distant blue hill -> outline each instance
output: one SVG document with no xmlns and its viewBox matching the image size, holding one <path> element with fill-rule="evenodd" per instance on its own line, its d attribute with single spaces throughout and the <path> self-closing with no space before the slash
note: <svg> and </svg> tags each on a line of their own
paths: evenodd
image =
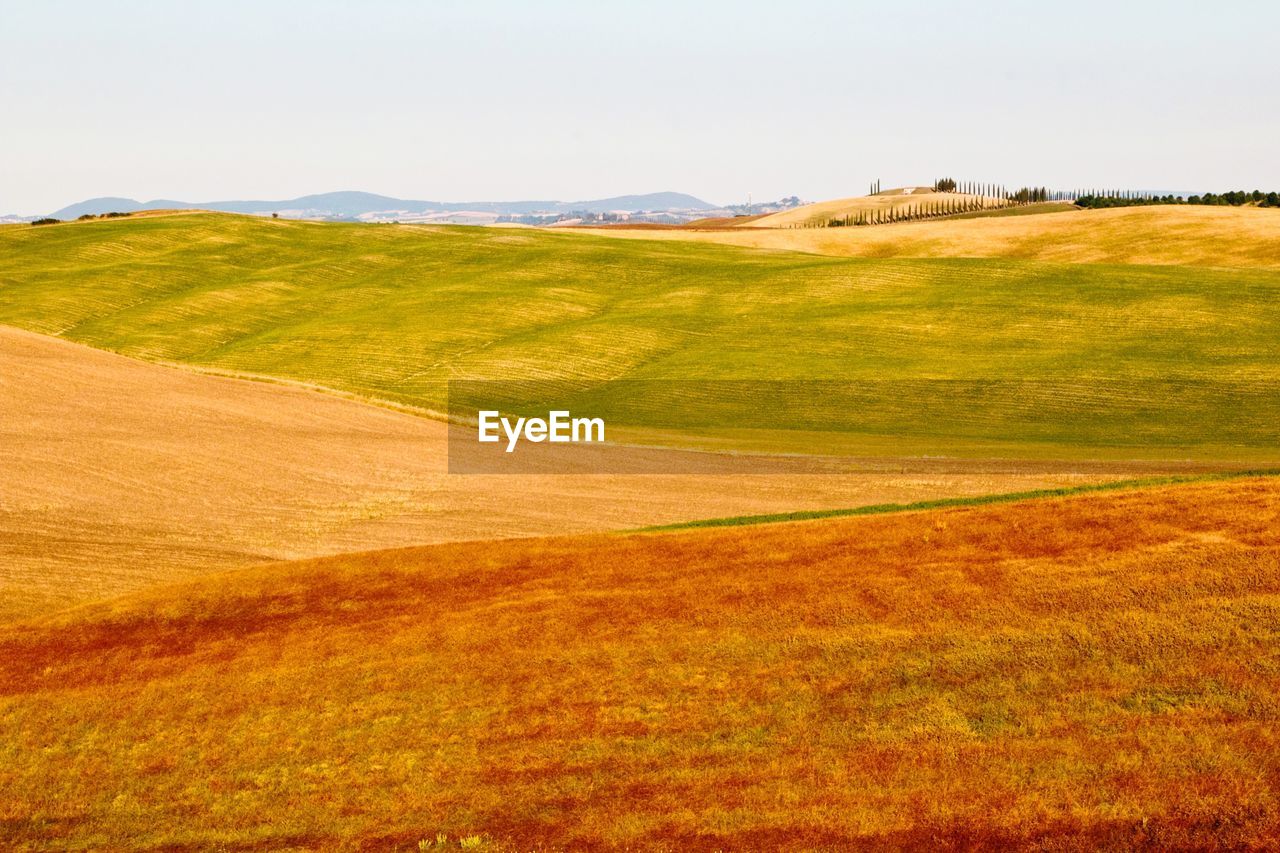
<svg viewBox="0 0 1280 853">
<path fill-rule="evenodd" d="M 97 215 L 110 212 L 130 212 L 149 209 L 202 209 L 243 213 L 262 214 L 280 211 L 301 211 L 318 218 L 353 218 L 362 214 L 389 211 L 403 211 L 411 213 L 454 212 L 467 211 L 514 215 L 549 213 L 626 211 L 711 210 L 717 207 L 690 195 L 676 192 L 663 192 L 570 202 L 547 200 L 499 202 L 444 202 L 400 199 L 364 192 L 344 191 L 311 195 L 285 200 L 236 200 L 193 203 L 168 199 L 156 199 L 144 202 L 120 197 L 95 198 L 69 205 L 48 215 L 60 219 L 73 219 L 86 214 Z"/>
</svg>

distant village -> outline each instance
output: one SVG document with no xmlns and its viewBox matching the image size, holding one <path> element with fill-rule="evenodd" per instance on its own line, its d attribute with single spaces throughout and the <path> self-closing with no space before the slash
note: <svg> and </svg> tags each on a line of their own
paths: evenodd
<svg viewBox="0 0 1280 853">
<path fill-rule="evenodd" d="M 807 203 L 795 195 L 771 202 L 738 204 L 715 208 L 673 208 L 639 211 L 618 210 L 606 211 L 579 210 L 536 212 L 524 214 L 496 214 L 484 212 L 455 212 L 423 213 L 387 216 L 389 212 L 372 213 L 358 218 L 369 221 L 428 222 L 447 224 L 471 224 L 475 225 L 514 224 L 533 226 L 560 226 L 631 223 L 645 223 L 678 225 L 705 218 L 722 218 L 759 215 L 787 210 Z"/>
</svg>

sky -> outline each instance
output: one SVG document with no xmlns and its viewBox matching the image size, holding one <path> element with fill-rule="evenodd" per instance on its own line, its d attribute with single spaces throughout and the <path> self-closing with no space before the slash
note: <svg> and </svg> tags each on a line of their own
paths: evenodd
<svg viewBox="0 0 1280 853">
<path fill-rule="evenodd" d="M 0 0 L 0 214 L 39 214 L 96 195 L 207 201 L 234 198 L 281 199 L 334 190 L 362 190 L 405 198 L 447 201 L 592 198 L 675 189 L 720 204 L 798 195 L 807 200 L 862 194 L 876 178 L 886 187 L 928 183 L 941 175 L 1012 185 L 1210 190 L 1280 188 L 1280 67 L 1269 44 L 1280 29 L 1280 2 L 985 2 L 587 2 L 412 2 L 408 0 L 143 2 L 120 0 Z"/>
</svg>

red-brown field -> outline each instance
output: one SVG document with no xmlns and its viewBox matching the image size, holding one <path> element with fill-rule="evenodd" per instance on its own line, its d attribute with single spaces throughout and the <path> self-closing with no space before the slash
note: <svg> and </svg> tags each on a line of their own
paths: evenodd
<svg viewBox="0 0 1280 853">
<path fill-rule="evenodd" d="M 205 578 L 0 629 L 0 831 L 9 847 L 40 849 L 430 849 L 441 834 L 449 844 L 517 849 L 1131 848 L 1270 848 L 1280 841 L 1280 483 L 1249 479 L 977 508 L 731 529 L 441 545 L 276 565 Z"/>
</svg>

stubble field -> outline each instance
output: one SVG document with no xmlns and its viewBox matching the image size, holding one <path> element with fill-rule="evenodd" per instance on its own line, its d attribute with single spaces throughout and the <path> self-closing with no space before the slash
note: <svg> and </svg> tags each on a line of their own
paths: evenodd
<svg viewBox="0 0 1280 853">
<path fill-rule="evenodd" d="M 419 849 L 442 838 L 488 849 L 973 849 L 1265 848 L 1280 843 L 1280 704 L 1280 494 L 1274 480 L 1250 479 L 1000 506 L 716 530 L 435 546 L 250 569 L 0 629 L 0 818 L 9 843 L 40 849 Z"/>
</svg>

